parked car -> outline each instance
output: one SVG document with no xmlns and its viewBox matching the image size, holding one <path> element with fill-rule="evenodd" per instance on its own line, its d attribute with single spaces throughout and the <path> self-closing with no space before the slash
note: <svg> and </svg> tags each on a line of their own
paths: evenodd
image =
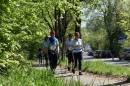
<svg viewBox="0 0 130 86">
<path fill-rule="evenodd" d="M 100 55 L 102 55 L 99 57 L 104 58 L 111 58 L 112 56 L 111 52 L 107 50 L 103 50 Z"/>
<path fill-rule="evenodd" d="M 125 59 L 123 60 L 130 59 L 130 48 L 126 48 L 124 49 L 123 50 L 120 54 L 119 52 L 119 60 Z"/>
<path fill-rule="evenodd" d="M 95 59 L 96 58 L 100 58 L 101 55 L 100 55 L 103 50 L 96 50 L 94 54 Z"/>
<path fill-rule="evenodd" d="M 93 56 L 95 51 L 91 50 L 92 51 L 88 51 L 88 56 Z"/>
</svg>

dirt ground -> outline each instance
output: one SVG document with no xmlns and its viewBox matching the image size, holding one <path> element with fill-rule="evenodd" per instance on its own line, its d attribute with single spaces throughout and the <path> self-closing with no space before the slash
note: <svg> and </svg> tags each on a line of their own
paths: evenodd
<svg viewBox="0 0 130 86">
<path fill-rule="evenodd" d="M 127 78 L 119 77 L 112 77 L 100 76 L 95 74 L 84 72 L 83 71 L 83 75 L 79 75 L 77 70 L 75 74 L 74 75 L 71 71 L 67 71 L 67 70 L 66 68 L 61 66 L 57 66 L 56 70 L 55 71 L 55 77 L 58 78 L 65 78 L 63 79 L 70 81 L 68 80 L 72 80 L 72 79 L 76 81 L 80 81 L 80 82 L 84 84 L 82 85 L 91 86 L 130 86 L 130 82 L 125 79 Z M 41 69 L 39 70 L 43 69 L 46 69 L 46 67 L 44 67 L 44 65 L 39 66 L 38 62 L 34 62 L 33 64 L 32 62 L 32 66 L 36 68 L 37 69 Z"/>
</svg>

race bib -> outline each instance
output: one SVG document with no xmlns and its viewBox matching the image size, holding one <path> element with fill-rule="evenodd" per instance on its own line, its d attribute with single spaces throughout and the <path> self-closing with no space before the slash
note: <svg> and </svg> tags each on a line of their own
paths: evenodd
<svg viewBox="0 0 130 86">
<path fill-rule="evenodd" d="M 56 46 L 50 46 L 50 50 L 56 50 Z"/>
<path fill-rule="evenodd" d="M 73 51 L 72 47 L 69 47 L 70 52 L 72 49 Z"/>
</svg>

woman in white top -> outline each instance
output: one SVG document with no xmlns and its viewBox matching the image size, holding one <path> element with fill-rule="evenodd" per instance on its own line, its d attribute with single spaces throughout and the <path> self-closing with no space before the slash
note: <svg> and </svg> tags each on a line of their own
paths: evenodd
<svg viewBox="0 0 130 86">
<path fill-rule="evenodd" d="M 79 38 L 80 36 L 79 32 L 76 32 L 75 34 L 75 38 L 72 43 L 72 45 L 73 51 L 72 51 L 74 59 L 74 68 L 72 70 L 73 73 L 75 73 L 75 69 L 77 66 L 77 60 L 78 62 L 79 75 L 82 75 L 81 68 L 82 70 L 82 52 L 83 50 L 82 39 Z"/>
</svg>

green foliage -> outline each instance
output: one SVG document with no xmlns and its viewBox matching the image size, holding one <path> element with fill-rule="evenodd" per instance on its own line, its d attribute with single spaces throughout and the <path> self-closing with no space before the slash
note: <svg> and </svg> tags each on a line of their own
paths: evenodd
<svg viewBox="0 0 130 86">
<path fill-rule="evenodd" d="M 116 1 L 118 0 L 111 0 L 107 1 L 105 0 L 101 0 L 96 2 L 91 1 L 91 3 L 87 4 L 87 8 L 85 13 L 86 13 L 87 20 L 86 23 L 87 21 L 86 28 L 88 32 L 89 30 L 89 33 L 92 33 L 98 30 L 99 32 L 100 28 L 103 28 L 104 29 L 106 33 L 104 34 L 103 34 L 105 38 L 105 48 L 108 49 L 111 47 L 109 46 L 113 46 L 116 51 L 117 54 L 116 55 L 118 54 L 122 46 L 123 47 L 129 47 L 130 43 L 129 42 L 130 38 L 129 40 L 129 19 L 130 21 L 129 14 L 129 6 L 130 2 L 127 0 L 124 1 L 120 0 Z M 127 38 L 122 45 L 118 43 L 118 38 L 120 34 L 126 34 L 128 37 Z M 94 42 L 94 40 L 91 40 L 87 41 L 91 44 L 92 44 L 92 48 L 94 43 L 98 45 L 98 42 L 96 38 Z M 97 34 L 93 34 L 93 35 L 97 37 Z M 97 49 L 101 49 L 103 48 L 99 48 Z M 100 44 L 99 44 L 100 46 L 102 45 Z M 93 47 L 96 48 L 98 47 Z M 99 37 L 98 39 L 100 39 Z"/>
<path fill-rule="evenodd" d="M 65 13 L 65 11 L 69 12 L 73 14 L 73 16 L 77 16 L 74 14 L 81 14 L 82 12 L 81 8 L 78 6 L 77 5 L 78 4 L 80 3 L 75 1 L 74 3 L 68 2 L 64 0 L 65 1 L 60 1 L 62 2 L 58 3 L 58 6 L 63 14 Z M 75 4 L 76 4 L 76 5 L 75 5 Z"/>
<path fill-rule="evenodd" d="M 42 32 L 47 30 L 43 29 L 44 28 L 46 28 L 44 24 L 40 23 L 42 21 L 41 17 L 38 17 L 38 15 L 39 9 L 33 9 L 37 7 L 38 7 L 39 4 L 31 3 L 32 2 L 28 3 L 21 1 L 17 2 L 13 1 L 15 2 L 10 2 L 10 5 L 8 7 L 9 11 L 5 13 L 4 14 L 3 19 L 2 17 L 3 23 L 1 25 L 1 39 L 3 46 L 7 47 L 9 51 L 15 50 L 17 49 L 10 49 L 13 48 L 12 46 L 16 47 L 18 50 L 22 49 L 29 50 L 28 46 L 29 47 L 31 47 L 33 49 L 37 49 L 38 45 L 42 46 L 41 45 L 41 41 L 42 42 L 44 36 L 46 36 L 42 34 L 46 34 Z M 29 51 L 33 53 L 35 52 L 33 51 Z M 22 5 L 23 4 L 25 5 Z M 40 6 L 39 7 L 40 9 Z M 38 39 L 39 38 L 41 39 Z M 29 44 L 30 43 L 32 44 Z"/>
<path fill-rule="evenodd" d="M 88 44 L 89 45 L 93 48 L 92 49 L 96 50 L 97 49 L 108 49 L 108 41 L 106 39 L 107 34 L 105 30 L 103 28 L 99 28 L 99 29 L 95 31 L 90 31 L 92 32 L 88 31 L 89 32 L 86 31 L 85 33 L 84 29 L 82 29 L 82 33 L 83 33 L 82 37 L 84 45 Z M 99 35 L 99 33 L 100 33 L 100 34 Z"/>
<path fill-rule="evenodd" d="M 16 62 L 20 63 L 21 64 L 25 62 L 26 58 L 34 59 L 33 58 L 37 56 L 35 56 L 37 52 L 37 49 L 42 46 L 42 44 L 44 37 L 47 33 L 46 32 L 48 27 L 46 27 L 44 23 L 40 23 L 44 20 L 42 20 L 42 17 L 37 16 L 39 15 L 41 11 L 40 10 L 42 9 L 38 9 L 36 8 L 40 8 L 41 4 L 40 3 L 26 2 L 22 0 L 16 1 L 17 0 L 12 1 L 8 1 L 8 3 L 2 2 L 3 4 L 0 3 L 0 6 L 4 6 L 4 8 L 0 8 L 1 11 L 2 9 L 2 14 L 0 14 L 0 51 L 0 69 L 2 70 L 1 72 L 7 69 L 9 69 L 8 70 L 12 68 Z"/>
</svg>

